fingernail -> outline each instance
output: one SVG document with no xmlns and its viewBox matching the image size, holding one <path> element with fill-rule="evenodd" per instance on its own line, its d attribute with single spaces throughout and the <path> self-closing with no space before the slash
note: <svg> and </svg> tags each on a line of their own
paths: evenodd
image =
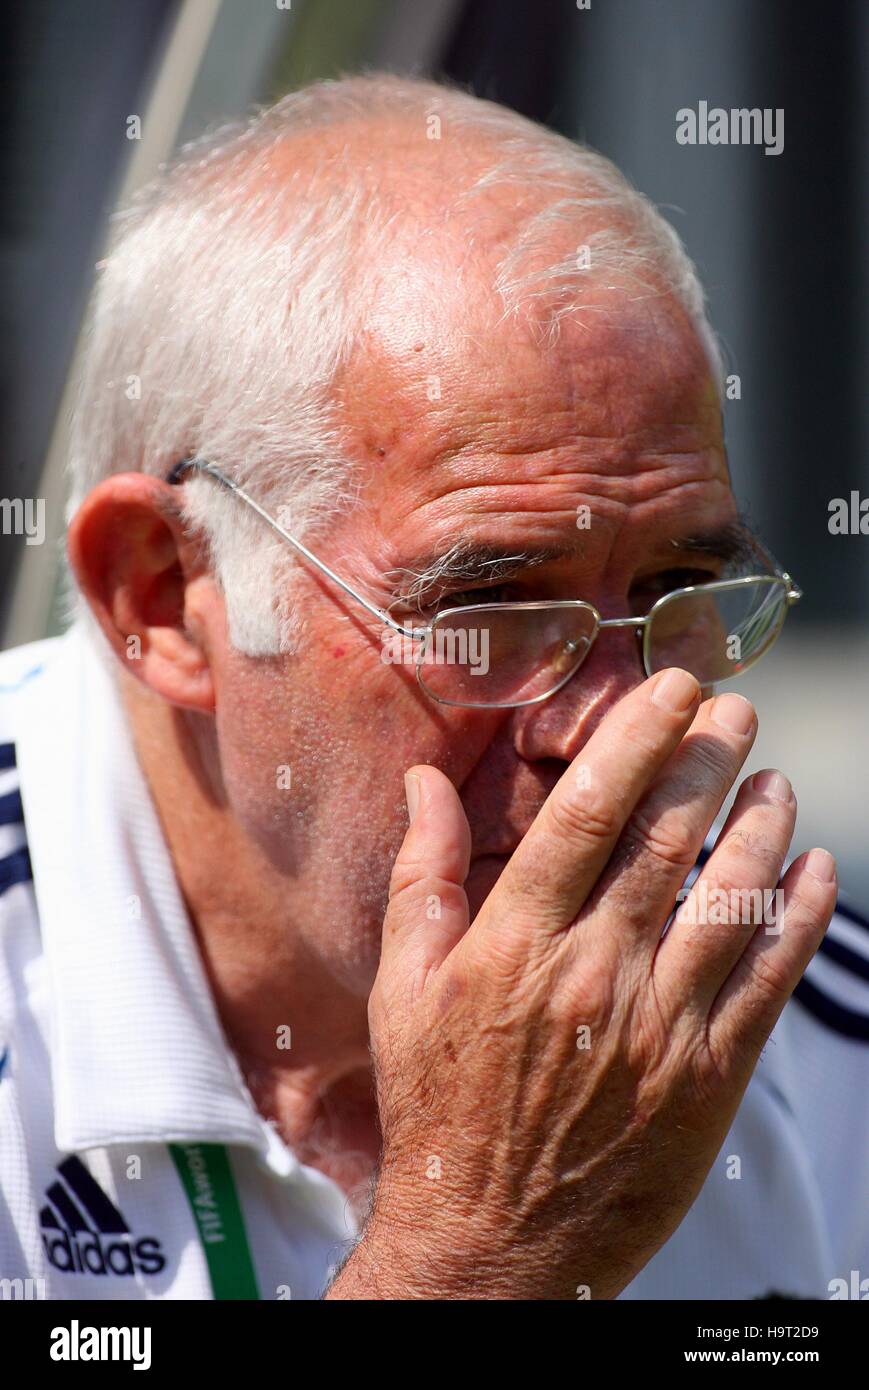
<svg viewBox="0 0 869 1390">
<path fill-rule="evenodd" d="M 752 779 L 752 786 L 754 790 L 774 799 L 787 803 L 791 800 L 792 794 L 791 785 L 786 777 L 778 771 L 769 769 L 759 772 Z"/>
<path fill-rule="evenodd" d="M 404 778 L 406 799 L 409 818 L 409 822 L 412 824 L 419 804 L 420 794 L 420 779 L 418 775 L 411 773 L 406 773 Z"/>
<path fill-rule="evenodd" d="M 730 732 L 744 735 L 751 729 L 754 719 L 754 708 L 748 700 L 738 694 L 728 693 L 717 697 L 713 702 L 711 709 L 711 717 L 713 721 Z"/>
<path fill-rule="evenodd" d="M 651 699 L 656 705 L 674 713 L 684 713 L 696 699 L 699 689 L 698 683 L 694 677 L 680 668 L 671 668 L 662 673 L 652 692 Z"/>
<path fill-rule="evenodd" d="M 832 882 L 835 877 L 835 862 L 833 856 L 823 848 L 814 848 L 808 854 L 805 867 L 808 873 L 822 882 Z"/>
</svg>

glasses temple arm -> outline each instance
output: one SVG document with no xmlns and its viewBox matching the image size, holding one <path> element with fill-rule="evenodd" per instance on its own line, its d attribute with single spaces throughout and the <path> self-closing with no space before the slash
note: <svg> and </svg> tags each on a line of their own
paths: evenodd
<svg viewBox="0 0 869 1390">
<path fill-rule="evenodd" d="M 425 638 L 426 630 L 407 628 L 397 622 L 387 613 L 370 602 L 337 574 L 324 562 L 316 557 L 303 543 L 292 536 L 253 498 L 241 487 L 214 465 L 201 460 L 186 460 L 172 468 L 167 478 L 168 483 L 177 484 L 185 471 L 192 470 L 206 473 L 236 495 L 265 521 L 268 526 L 329 578 L 350 597 L 360 604 L 370 613 L 402 635 L 418 639 Z"/>
</svg>

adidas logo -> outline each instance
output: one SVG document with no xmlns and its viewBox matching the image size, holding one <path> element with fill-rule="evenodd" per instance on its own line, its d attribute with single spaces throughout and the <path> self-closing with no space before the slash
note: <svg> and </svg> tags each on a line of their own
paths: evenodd
<svg viewBox="0 0 869 1390">
<path fill-rule="evenodd" d="M 159 1240 L 153 1237 L 143 1237 L 134 1241 L 124 1217 L 98 1185 L 82 1161 L 76 1156 L 70 1156 L 56 1167 L 61 1178 L 46 1189 L 47 1202 L 40 1212 L 43 1245 L 49 1262 L 61 1272 L 124 1276 L 160 1273 L 166 1264 Z"/>
</svg>

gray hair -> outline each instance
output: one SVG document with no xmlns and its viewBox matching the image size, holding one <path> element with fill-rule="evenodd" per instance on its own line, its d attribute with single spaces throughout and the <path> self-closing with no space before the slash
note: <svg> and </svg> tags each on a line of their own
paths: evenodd
<svg viewBox="0 0 869 1390">
<path fill-rule="evenodd" d="M 450 207 L 460 212 L 488 191 L 511 184 L 534 193 L 534 211 L 525 214 L 495 268 L 494 287 L 507 317 L 530 305 L 546 342 L 555 339 L 565 318 L 577 312 L 589 274 L 575 254 L 552 264 L 552 241 L 557 231 L 583 225 L 593 275 L 610 274 L 657 295 L 670 289 L 693 321 L 720 386 L 723 369 L 696 272 L 673 229 L 605 158 L 496 105 L 429 81 L 374 74 L 312 84 L 253 117 L 183 147 L 177 160 L 115 220 L 111 243 L 100 270 L 89 321 L 89 340 L 72 431 L 70 515 L 93 486 L 114 472 L 139 470 L 160 476 L 182 457 L 197 455 L 215 462 L 241 485 L 252 485 L 262 505 L 280 506 L 284 525 L 299 535 L 351 505 L 356 491 L 331 385 L 354 351 L 376 284 L 377 248 L 403 223 L 403 210 L 381 195 L 375 162 L 348 159 L 343 151 L 322 160 L 301 158 L 289 174 L 276 157 L 289 140 L 330 126 L 415 121 L 424 140 L 437 120 L 446 136 L 471 136 L 491 159 L 454 193 Z M 182 494 L 185 521 L 204 535 L 227 605 L 230 641 L 251 656 L 293 650 L 301 629 L 291 603 L 293 554 L 211 480 L 192 478 Z"/>
</svg>

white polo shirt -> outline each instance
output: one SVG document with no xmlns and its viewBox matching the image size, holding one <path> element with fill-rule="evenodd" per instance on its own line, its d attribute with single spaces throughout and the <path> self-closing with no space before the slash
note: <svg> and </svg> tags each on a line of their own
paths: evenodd
<svg viewBox="0 0 869 1390">
<path fill-rule="evenodd" d="M 111 678 L 76 628 L 65 636 L 0 655 L 0 760 L 6 763 L 0 849 L 0 1240 L 0 1279 L 32 1279 L 31 1292 L 57 1299 L 212 1298 L 211 1254 L 226 1246 L 237 1259 L 239 1216 L 260 1298 L 316 1298 L 355 1229 L 345 1198 L 334 1182 L 300 1163 L 256 1110 L 220 1026 L 172 864 Z M 180 1165 L 185 1164 L 201 1220 L 195 1219 Z M 228 1164 L 232 1186 L 220 1210 Z"/>
<path fill-rule="evenodd" d="M 255 1108 L 220 1025 L 169 855 L 111 678 L 75 627 L 67 635 L 0 655 L 0 1296 L 103 1299 L 317 1298 L 356 1231 L 345 1196 L 331 1180 L 300 1163 Z M 702 1193 L 677 1233 L 621 1297 L 754 1299 L 774 1292 L 829 1299 L 842 1279 L 853 1296 L 869 1297 L 869 925 L 842 913 L 775 1032 Z"/>
</svg>

